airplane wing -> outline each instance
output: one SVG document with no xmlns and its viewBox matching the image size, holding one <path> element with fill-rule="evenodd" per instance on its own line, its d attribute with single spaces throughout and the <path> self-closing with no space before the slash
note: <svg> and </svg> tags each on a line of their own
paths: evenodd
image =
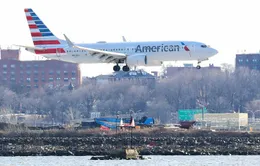
<svg viewBox="0 0 260 166">
<path fill-rule="evenodd" d="M 77 48 L 81 50 L 85 50 L 88 51 L 91 56 L 97 56 L 102 60 L 106 61 L 108 63 L 113 62 L 117 62 L 118 60 L 122 60 L 126 59 L 127 55 L 123 53 L 119 53 L 107 51 L 103 51 L 101 50 L 95 49 L 84 47 L 78 46 L 71 42 L 69 38 L 64 34 L 65 40 L 66 38 L 67 43 L 69 46 L 70 47 Z"/>
</svg>

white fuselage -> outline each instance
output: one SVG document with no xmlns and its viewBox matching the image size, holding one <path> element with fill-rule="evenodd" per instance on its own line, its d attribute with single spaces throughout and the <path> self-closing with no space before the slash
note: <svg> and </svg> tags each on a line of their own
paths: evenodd
<svg viewBox="0 0 260 166">
<path fill-rule="evenodd" d="M 184 41 L 185 45 L 183 45 L 181 41 L 159 41 L 157 42 L 131 42 L 109 43 L 103 43 L 105 42 L 100 43 L 84 44 L 75 44 L 79 46 L 108 51 L 127 54 L 128 56 L 141 55 L 145 55 L 149 60 L 146 66 L 156 66 L 161 64 L 161 62 L 168 61 L 181 61 L 198 60 L 198 61 L 207 59 L 218 52 L 214 49 L 209 47 L 202 43 L 198 42 Z M 61 53 L 43 54 L 41 55 L 47 58 L 77 63 L 108 63 L 100 59 L 100 54 L 93 55 L 89 55 L 88 51 L 82 50 L 76 48 L 70 47 L 65 43 L 61 46 L 65 51 L 65 53 Z M 48 45 L 48 49 L 52 47 L 51 45 Z M 185 50 L 186 45 L 189 51 Z"/>
</svg>

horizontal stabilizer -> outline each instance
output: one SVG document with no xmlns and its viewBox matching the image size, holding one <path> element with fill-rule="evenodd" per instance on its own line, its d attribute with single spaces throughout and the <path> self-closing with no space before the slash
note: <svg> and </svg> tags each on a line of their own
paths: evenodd
<svg viewBox="0 0 260 166">
<path fill-rule="evenodd" d="M 17 45 L 14 45 L 14 46 L 21 47 L 28 49 L 37 50 L 44 50 L 46 49 L 42 48 L 31 46 Z"/>
</svg>

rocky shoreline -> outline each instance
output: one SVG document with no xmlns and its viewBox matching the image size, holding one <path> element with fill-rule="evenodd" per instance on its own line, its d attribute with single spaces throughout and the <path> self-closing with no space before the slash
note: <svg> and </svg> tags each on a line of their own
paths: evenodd
<svg viewBox="0 0 260 166">
<path fill-rule="evenodd" d="M 201 131 L 176 131 L 172 130 L 168 131 L 153 130 L 145 133 L 137 132 L 133 132 L 132 146 L 138 149 L 140 155 L 260 155 L 260 133 L 253 133 L 223 132 Z M 0 134 L 0 156 L 64 156 L 73 155 L 77 156 L 94 155 L 110 155 L 117 154 L 125 148 L 129 146 L 131 142 L 129 133 L 110 134 L 110 133 L 91 134 L 91 133 L 80 134 L 74 131 L 73 133 L 67 134 L 61 132 L 57 133 L 25 134 L 18 133 L 14 134 Z"/>
</svg>

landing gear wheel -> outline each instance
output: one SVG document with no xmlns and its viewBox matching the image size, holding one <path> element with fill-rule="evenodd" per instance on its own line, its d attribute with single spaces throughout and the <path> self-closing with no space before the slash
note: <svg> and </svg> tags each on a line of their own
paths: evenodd
<svg viewBox="0 0 260 166">
<path fill-rule="evenodd" d="M 120 71 L 120 66 L 119 65 L 115 65 L 113 68 L 114 71 L 116 72 Z"/>
<path fill-rule="evenodd" d="M 197 69 L 201 69 L 201 66 L 199 65 L 196 66 Z"/>
<path fill-rule="evenodd" d="M 123 71 L 128 72 L 130 69 L 127 65 L 125 66 L 123 66 Z"/>
</svg>

